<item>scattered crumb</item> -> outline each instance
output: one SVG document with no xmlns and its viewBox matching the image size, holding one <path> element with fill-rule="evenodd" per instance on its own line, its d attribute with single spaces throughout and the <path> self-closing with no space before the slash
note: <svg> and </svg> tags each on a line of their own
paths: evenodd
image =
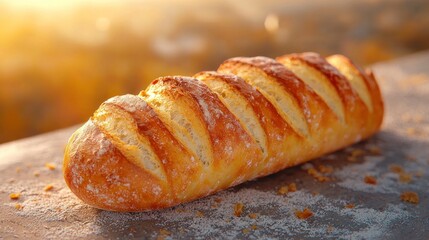
<svg viewBox="0 0 429 240">
<path fill-rule="evenodd" d="M 289 193 L 290 192 L 296 192 L 297 190 L 296 184 L 294 183 L 290 183 L 288 186 Z"/>
<path fill-rule="evenodd" d="M 15 204 L 15 209 L 20 210 L 22 210 L 24 206 L 18 203 Z"/>
<path fill-rule="evenodd" d="M 350 156 L 355 157 L 359 157 L 364 155 L 365 153 L 365 151 L 361 149 L 355 149 L 351 151 Z"/>
<path fill-rule="evenodd" d="M 351 162 L 355 162 L 357 161 L 359 157 L 363 156 L 365 153 L 365 151 L 361 149 L 356 149 L 352 150 L 347 158 L 347 161 Z"/>
<path fill-rule="evenodd" d="M 345 208 L 349 208 L 350 209 L 355 208 L 355 204 L 351 203 L 350 203 L 346 205 L 345 204 Z"/>
<path fill-rule="evenodd" d="M 10 199 L 15 200 L 16 200 L 20 198 L 20 193 L 12 193 L 9 195 Z"/>
<path fill-rule="evenodd" d="M 50 170 L 55 170 L 56 168 L 56 166 L 52 163 L 46 163 L 45 166 L 47 168 Z"/>
<path fill-rule="evenodd" d="M 297 211 L 295 212 L 295 216 L 300 219 L 307 219 L 313 216 L 313 212 L 310 209 L 306 208 L 302 211 Z"/>
<path fill-rule="evenodd" d="M 43 190 L 46 191 L 50 191 L 55 187 L 51 184 L 49 184 L 45 186 Z"/>
<path fill-rule="evenodd" d="M 252 219 L 256 219 L 258 217 L 258 213 L 251 213 L 247 216 Z"/>
<path fill-rule="evenodd" d="M 331 180 L 330 178 L 323 175 L 317 170 L 315 168 L 311 168 L 307 170 L 307 173 L 310 175 L 316 180 L 320 182 L 327 182 Z"/>
<path fill-rule="evenodd" d="M 403 192 L 400 197 L 402 201 L 411 203 L 416 204 L 420 203 L 419 202 L 419 197 L 417 193 L 416 192 L 406 191 L 407 192 Z"/>
<path fill-rule="evenodd" d="M 19 167 L 17 168 L 16 169 L 16 173 L 20 173 L 21 172 L 21 168 Z"/>
<path fill-rule="evenodd" d="M 284 195 L 288 193 L 289 191 L 289 190 L 288 186 L 283 186 L 279 188 L 277 192 L 279 195 Z"/>
<path fill-rule="evenodd" d="M 197 210 L 196 212 L 196 216 L 199 217 L 204 217 L 204 213 L 200 211 Z"/>
<path fill-rule="evenodd" d="M 39 177 L 40 175 L 40 173 L 36 171 L 36 172 L 33 173 L 35 177 Z"/>
<path fill-rule="evenodd" d="M 242 230 L 243 234 L 247 234 L 250 233 L 251 230 L 256 230 L 259 228 L 255 225 L 253 225 L 249 228 L 245 228 Z"/>
<path fill-rule="evenodd" d="M 284 195 L 288 193 L 289 192 L 296 192 L 297 190 L 296 184 L 295 183 L 291 183 L 287 185 L 285 185 L 279 188 L 277 192 L 279 196 L 280 195 Z"/>
<path fill-rule="evenodd" d="M 375 185 L 377 184 L 377 181 L 375 177 L 373 176 L 368 176 L 370 175 L 366 176 L 365 175 L 364 182 L 368 184 Z"/>
<path fill-rule="evenodd" d="M 318 169 L 321 173 L 328 174 L 332 173 L 333 171 L 334 170 L 332 166 L 323 165 L 319 165 L 318 168 Z"/>
<path fill-rule="evenodd" d="M 236 203 L 234 207 L 234 214 L 236 217 L 240 217 L 243 212 L 244 205 L 241 203 Z"/>
<path fill-rule="evenodd" d="M 16 180 L 12 178 L 8 180 L 8 183 L 14 183 L 15 181 Z"/>
<path fill-rule="evenodd" d="M 329 225 L 326 230 L 327 233 L 329 233 L 333 232 L 334 229 L 333 226 Z"/>
<path fill-rule="evenodd" d="M 400 165 L 396 164 L 392 164 L 388 166 L 390 167 L 389 168 L 391 172 L 398 173 L 398 174 L 403 172 L 404 171 L 402 167 Z"/>
<path fill-rule="evenodd" d="M 183 208 L 178 208 L 174 210 L 177 212 L 182 213 L 187 212 L 187 210 Z"/>
<path fill-rule="evenodd" d="M 381 155 L 382 153 L 381 148 L 377 146 L 373 145 L 372 145 L 367 148 L 368 152 L 372 155 Z"/>
<path fill-rule="evenodd" d="M 404 172 L 401 172 L 399 175 L 399 181 L 403 183 L 410 183 L 412 180 L 412 175 Z"/>
<path fill-rule="evenodd" d="M 171 235 L 171 232 L 165 229 L 161 228 L 159 231 L 159 233 L 157 237 L 157 240 L 163 240 L 167 237 Z"/>
<path fill-rule="evenodd" d="M 214 201 L 214 203 L 212 203 L 212 208 L 218 208 L 220 203 L 222 202 L 222 199 L 220 198 L 215 198 Z"/>
</svg>

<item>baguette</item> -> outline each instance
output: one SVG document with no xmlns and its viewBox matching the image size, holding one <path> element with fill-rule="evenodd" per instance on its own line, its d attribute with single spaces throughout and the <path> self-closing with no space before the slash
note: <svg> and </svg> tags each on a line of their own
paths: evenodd
<svg viewBox="0 0 429 240">
<path fill-rule="evenodd" d="M 232 58 L 221 64 L 217 71 L 200 72 L 192 77 L 178 76 L 162 77 L 155 80 L 138 95 L 126 95 L 114 97 L 104 102 L 89 120 L 73 134 L 66 147 L 63 170 L 66 183 L 75 194 L 86 203 L 101 209 L 116 211 L 142 211 L 170 207 L 199 198 L 255 178 L 261 177 L 304 162 L 367 138 L 379 130 L 383 116 L 383 104 L 381 95 L 373 74 L 369 71 L 365 73 L 344 56 L 336 55 L 324 58 L 314 52 L 280 56 L 276 60 L 264 57 Z"/>
</svg>

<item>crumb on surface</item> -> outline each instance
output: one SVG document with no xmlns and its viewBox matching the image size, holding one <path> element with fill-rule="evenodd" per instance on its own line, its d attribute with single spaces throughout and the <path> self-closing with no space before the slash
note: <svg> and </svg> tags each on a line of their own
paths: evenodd
<svg viewBox="0 0 429 240">
<path fill-rule="evenodd" d="M 249 216 L 248 217 L 252 219 L 256 219 L 258 217 L 258 213 L 251 213 L 247 215 Z"/>
<path fill-rule="evenodd" d="M 249 234 L 251 230 L 256 230 L 259 228 L 254 224 L 250 226 L 250 227 L 242 229 L 242 233 L 245 234 Z"/>
<path fill-rule="evenodd" d="M 355 150 L 351 151 L 350 156 L 353 157 L 359 157 L 364 155 L 365 153 L 365 151 L 361 149 L 353 149 Z"/>
<path fill-rule="evenodd" d="M 213 201 L 211 207 L 214 208 L 218 208 L 220 203 L 222 202 L 222 199 L 218 197 L 214 199 L 214 203 Z"/>
<path fill-rule="evenodd" d="M 204 213 L 198 210 L 196 212 L 196 216 L 199 217 L 204 217 Z"/>
<path fill-rule="evenodd" d="M 317 169 L 313 168 L 309 168 L 307 171 L 307 173 L 311 176 L 316 180 L 320 182 L 327 182 L 331 180 L 329 177 L 325 176 L 318 171 Z"/>
<path fill-rule="evenodd" d="M 18 193 L 10 193 L 9 195 L 10 199 L 14 200 L 18 200 L 19 199 L 21 194 L 17 192 Z"/>
<path fill-rule="evenodd" d="M 349 208 L 350 209 L 355 208 L 355 204 L 351 203 L 348 204 L 347 205 L 346 203 L 345 208 Z"/>
<path fill-rule="evenodd" d="M 171 232 L 163 228 L 162 227 L 159 231 L 159 233 L 157 237 L 157 240 L 163 240 L 167 237 L 171 235 Z"/>
<path fill-rule="evenodd" d="M 389 168 L 391 172 L 398 173 L 402 173 L 404 171 L 402 167 L 403 166 L 401 166 L 397 164 L 392 164 L 388 166 L 390 167 Z"/>
<path fill-rule="evenodd" d="M 402 183 L 410 183 L 412 180 L 412 175 L 408 173 L 402 172 L 399 175 L 399 181 Z"/>
<path fill-rule="evenodd" d="M 333 170 L 334 170 L 332 166 L 326 165 L 320 165 L 319 164 L 318 169 L 321 173 L 329 174 L 333 172 Z"/>
<path fill-rule="evenodd" d="M 289 190 L 288 186 L 282 186 L 278 189 L 277 194 L 282 195 L 284 195 L 288 193 L 289 191 Z"/>
<path fill-rule="evenodd" d="M 297 190 L 296 184 L 294 183 L 290 183 L 288 186 L 289 193 L 290 192 L 296 192 Z"/>
<path fill-rule="evenodd" d="M 418 204 L 419 202 L 419 197 L 417 193 L 415 192 L 410 191 L 406 191 L 402 193 L 400 197 L 403 202 L 407 202 L 415 204 Z"/>
<path fill-rule="evenodd" d="M 381 155 L 382 153 L 382 151 L 380 147 L 373 145 L 368 147 L 368 152 L 373 155 Z"/>
<path fill-rule="evenodd" d="M 40 173 L 36 171 L 36 172 L 33 173 L 35 177 L 39 177 L 40 175 Z"/>
<path fill-rule="evenodd" d="M 347 161 L 352 162 L 356 162 L 357 160 L 357 158 L 349 156 L 345 159 L 347 159 Z"/>
<path fill-rule="evenodd" d="M 347 156 L 347 161 L 352 162 L 356 162 L 358 159 L 359 158 L 365 154 L 365 151 L 361 149 L 355 149 L 350 152 L 348 158 Z"/>
<path fill-rule="evenodd" d="M 15 209 L 20 210 L 22 210 L 24 206 L 18 203 L 15 204 Z"/>
<path fill-rule="evenodd" d="M 295 211 L 295 216 L 299 219 L 307 219 L 313 216 L 313 212 L 310 209 L 306 208 L 302 211 Z"/>
<path fill-rule="evenodd" d="M 290 192 L 296 192 L 297 190 L 296 183 L 290 183 L 290 184 L 282 186 L 278 189 L 277 194 L 280 195 L 284 195 Z"/>
<path fill-rule="evenodd" d="M 50 191 L 55 187 L 51 184 L 49 184 L 45 186 L 43 190 L 46 191 Z"/>
<path fill-rule="evenodd" d="M 244 206 L 242 203 L 236 203 L 234 207 L 234 214 L 236 217 L 240 217 L 241 216 L 243 212 Z"/>
<path fill-rule="evenodd" d="M 46 163 L 45 166 L 47 168 L 50 170 L 55 170 L 56 168 L 55 164 L 51 163 Z"/>
<path fill-rule="evenodd" d="M 186 209 L 180 208 L 176 208 L 175 211 L 180 213 L 187 212 Z"/>
<path fill-rule="evenodd" d="M 377 184 L 377 181 L 375 177 L 373 176 L 367 175 L 366 177 L 365 175 L 364 182 L 368 184 L 375 185 Z"/>
</svg>

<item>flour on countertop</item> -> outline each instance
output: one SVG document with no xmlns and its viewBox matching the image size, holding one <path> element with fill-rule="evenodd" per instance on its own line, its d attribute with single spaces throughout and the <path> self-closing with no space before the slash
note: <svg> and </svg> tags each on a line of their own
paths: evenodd
<svg viewBox="0 0 429 240">
<path fill-rule="evenodd" d="M 235 192 L 231 190 L 221 192 L 215 195 L 170 209 L 158 211 L 141 213 L 119 213 L 97 210 L 84 204 L 78 199 L 60 182 L 55 183 L 55 192 L 42 192 L 43 184 L 34 181 L 2 186 L 0 190 L 8 192 L 18 189 L 22 191 L 22 201 L 23 209 L 15 212 L 20 216 L 33 218 L 33 228 L 37 228 L 40 222 L 51 223 L 58 222 L 62 224 L 50 226 L 48 233 L 43 236 L 47 238 L 64 237 L 76 238 L 94 235 L 102 235 L 112 230 L 123 232 L 131 231 L 136 225 L 144 228 L 146 222 L 157 221 L 157 227 L 161 229 L 170 226 L 180 226 L 172 232 L 181 231 L 196 234 L 196 238 L 205 238 L 209 236 L 216 236 L 227 239 L 244 237 L 243 229 L 249 228 L 255 224 L 256 231 L 273 232 L 273 237 L 286 233 L 292 236 L 298 233 L 302 236 L 319 238 L 325 236 L 350 236 L 354 238 L 372 238 L 387 235 L 391 224 L 400 221 L 406 221 L 409 216 L 407 212 L 401 209 L 401 204 L 395 205 L 390 204 L 386 209 L 380 210 L 364 207 L 358 205 L 352 209 L 344 209 L 345 204 L 349 201 L 338 199 L 330 199 L 320 194 L 313 194 L 304 189 L 282 196 L 273 191 L 264 191 L 253 189 L 243 188 Z M 314 213 L 313 217 L 307 220 L 300 220 L 294 216 L 295 211 L 308 208 Z M 341 219 L 346 218 L 354 224 L 332 227 L 328 221 L 333 215 Z M 236 203 L 243 203 L 244 211 L 242 217 L 235 217 L 233 208 Z M 257 213 L 258 217 L 254 219 L 247 217 L 251 213 Z M 13 209 L 15 202 L 8 202 L 8 206 Z M 336 220 L 332 218 L 333 226 Z M 199 217 L 198 212 L 204 213 Z M 306 233 L 301 235 L 304 228 Z M 72 222 L 74 224 L 63 224 Z"/>
</svg>

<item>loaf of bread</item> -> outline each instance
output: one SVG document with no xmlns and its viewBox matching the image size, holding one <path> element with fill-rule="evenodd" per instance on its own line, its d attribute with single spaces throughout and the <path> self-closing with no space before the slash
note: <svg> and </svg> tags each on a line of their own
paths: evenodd
<svg viewBox="0 0 429 240">
<path fill-rule="evenodd" d="M 126 95 L 114 97 L 104 102 L 89 120 L 72 135 L 66 148 L 63 168 L 65 180 L 72 191 L 85 202 L 97 208 L 115 211 L 143 211 L 168 207 L 191 201 L 249 180 L 264 176 L 304 162 L 367 138 L 379 130 L 383 116 L 383 104 L 380 92 L 374 77 L 370 71 L 364 72 L 344 56 L 336 55 L 324 58 L 314 52 L 281 56 L 275 60 L 266 57 L 234 58 L 227 60 L 215 71 L 201 72 L 191 77 L 180 76 L 162 77 L 155 80 L 138 95 Z"/>
</svg>

